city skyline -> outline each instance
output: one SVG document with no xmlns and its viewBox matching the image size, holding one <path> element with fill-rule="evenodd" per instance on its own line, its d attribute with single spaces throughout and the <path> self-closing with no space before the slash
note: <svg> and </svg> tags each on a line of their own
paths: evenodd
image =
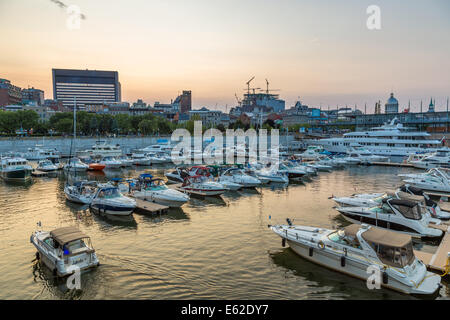
<svg viewBox="0 0 450 320">
<path fill-rule="evenodd" d="M 407 5 L 382 1 L 347 1 L 340 5 L 331 1 L 314 1 L 244 2 L 230 1 L 226 3 L 200 0 L 187 4 L 181 1 L 166 2 L 156 1 L 132 1 L 127 4 L 107 4 L 103 1 L 92 2 L 81 0 L 66 3 L 79 6 L 84 16 L 79 30 L 69 30 L 66 26 L 67 15 L 64 9 L 47 0 L 28 2 L 21 0 L 0 2 L 0 17 L 4 24 L 0 31 L 2 37 L 8 39 L 8 46 L 3 47 L 0 62 L 1 76 L 24 88 L 33 87 L 44 90 L 46 99 L 53 97 L 51 68 L 118 70 L 122 89 L 122 100 L 131 102 L 141 99 L 153 105 L 156 100 L 162 103 L 169 102 L 185 89 L 193 91 L 193 108 L 198 109 L 204 106 L 225 111 L 226 104 L 229 110 L 237 104 L 234 95 L 242 96 L 248 80 L 255 75 L 255 87 L 265 88 L 265 78 L 269 79 L 271 88 L 279 89 L 288 109 L 299 98 L 304 104 L 325 109 L 346 106 L 364 111 L 364 103 L 372 114 L 376 100 L 384 104 L 392 90 L 400 103 L 400 112 L 411 102 L 412 111 L 419 111 L 421 99 L 426 112 L 431 96 L 436 102 L 436 111 L 445 111 L 450 85 L 450 63 L 448 58 L 450 51 L 450 24 L 446 16 L 450 11 L 450 4 L 445 1 L 410 1 Z M 382 30 L 368 30 L 366 8 L 374 3 L 381 8 Z M 25 18 L 19 24 L 15 23 L 14 18 L 21 15 Z"/>
</svg>

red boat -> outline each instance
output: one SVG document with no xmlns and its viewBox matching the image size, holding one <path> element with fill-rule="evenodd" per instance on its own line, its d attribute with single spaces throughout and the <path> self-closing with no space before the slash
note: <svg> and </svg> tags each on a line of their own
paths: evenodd
<svg viewBox="0 0 450 320">
<path fill-rule="evenodd" d="M 106 166 L 103 164 L 96 163 L 92 163 L 90 164 L 89 165 L 89 170 L 94 171 L 102 171 L 104 170 Z"/>
</svg>

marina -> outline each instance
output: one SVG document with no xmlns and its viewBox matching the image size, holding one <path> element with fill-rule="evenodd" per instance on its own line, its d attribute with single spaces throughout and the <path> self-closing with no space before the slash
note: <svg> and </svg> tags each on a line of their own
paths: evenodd
<svg viewBox="0 0 450 320">
<path fill-rule="evenodd" d="M 64 193 L 64 183 L 72 173 L 62 170 L 51 176 L 39 176 L 24 184 L 0 183 L 1 201 L 5 204 L 4 219 L 0 226 L 1 235 L 13 239 L 22 248 L 13 255 L 8 246 L 1 251 L 0 282 L 7 289 L 1 294 L 13 294 L 20 298 L 49 299 L 70 299 L 71 291 L 64 287 L 63 280 L 52 279 L 49 268 L 38 263 L 31 248 L 17 238 L 34 230 L 37 222 L 46 230 L 75 225 L 95 243 L 100 267 L 82 275 L 83 290 L 79 293 L 81 298 L 153 298 L 182 298 L 188 293 L 190 297 L 205 298 L 222 298 L 239 299 L 251 293 L 257 298 L 279 299 L 283 296 L 298 299 L 310 297 L 337 298 L 364 298 L 375 299 L 381 294 L 384 298 L 399 299 L 413 298 L 405 293 L 397 293 L 390 288 L 378 290 L 368 290 L 364 282 L 347 275 L 337 273 L 324 266 L 317 268 L 280 244 L 267 230 L 267 226 L 290 218 L 295 225 L 309 225 L 327 229 L 345 228 L 349 225 L 335 209 L 330 195 L 337 189 L 346 194 L 361 193 L 389 189 L 402 183 L 400 175 L 421 174 L 419 170 L 409 167 L 348 165 L 328 171 L 323 171 L 294 183 L 268 183 L 249 188 L 226 191 L 219 196 L 195 193 L 181 208 L 173 208 L 142 199 L 135 199 L 135 214 L 109 215 L 101 210 L 90 210 L 90 199 L 85 205 L 66 200 Z M 109 184 L 114 183 L 124 194 L 128 194 L 126 182 L 140 176 L 155 181 L 172 171 L 173 166 L 161 164 L 150 168 L 137 166 L 106 170 L 100 175 L 94 171 L 76 172 L 77 178 L 86 181 L 86 188 L 96 184 L 110 190 Z M 426 240 L 413 240 L 414 254 L 437 276 L 446 271 L 446 252 L 449 248 L 447 222 L 433 227 L 443 233 L 442 241 Z M 443 278 L 436 298 L 444 298 L 450 295 L 449 283 Z M 32 283 L 33 290 L 21 290 L 21 286 L 11 286 L 9 278 L 25 281 L 27 287 Z M 4 256 L 12 254 L 20 267 L 11 269 Z M 13 223 L 19 205 L 25 224 Z M 168 189 L 184 191 L 182 183 L 168 184 Z M 193 178 L 202 173 L 205 167 L 197 166 L 192 169 Z M 336 290 L 342 283 L 350 284 L 350 290 Z M 151 240 L 151 251 L 144 245 L 145 239 Z M 133 246 L 133 254 L 127 254 L 123 249 Z M 268 289 L 269 284 L 273 288 L 283 284 L 283 290 Z M 20 260 L 34 261 L 29 265 L 20 264 Z M 283 280 L 286 272 L 290 280 L 289 285 Z M 48 194 L 44 199 L 38 195 L 43 191 Z M 110 271 L 118 275 L 113 279 L 108 275 Z M 42 279 L 34 283 L 34 274 Z M 315 283 L 317 291 L 312 289 L 310 283 Z M 215 282 L 216 286 L 207 286 L 208 282 Z M 105 279 L 109 279 L 106 292 Z M 179 268 L 180 262 L 187 268 Z M 129 261 L 126 266 L 120 261 Z M 208 273 L 201 272 L 205 267 Z"/>
</svg>

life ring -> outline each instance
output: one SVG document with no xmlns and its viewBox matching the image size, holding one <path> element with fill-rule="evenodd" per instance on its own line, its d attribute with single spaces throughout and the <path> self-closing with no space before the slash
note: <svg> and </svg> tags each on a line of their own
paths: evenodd
<svg viewBox="0 0 450 320">
<path fill-rule="evenodd" d="M 324 245 L 323 241 L 319 241 L 318 246 L 318 248 L 322 250 L 325 249 L 325 243 Z"/>
</svg>

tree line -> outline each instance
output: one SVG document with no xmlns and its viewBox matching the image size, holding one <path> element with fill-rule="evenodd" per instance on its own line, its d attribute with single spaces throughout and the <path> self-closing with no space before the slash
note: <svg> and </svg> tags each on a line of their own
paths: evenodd
<svg viewBox="0 0 450 320">
<path fill-rule="evenodd" d="M 171 134 L 175 129 L 182 128 L 187 129 L 192 134 L 194 130 L 194 121 L 201 120 L 197 114 L 185 123 L 174 123 L 163 117 L 151 114 L 139 115 L 117 114 L 118 115 L 89 113 L 84 111 L 79 111 L 77 114 L 77 135 L 83 136 L 110 135 L 164 135 Z M 21 110 L 19 111 L 0 111 L 0 134 L 8 136 L 15 136 L 19 130 L 31 135 L 71 135 L 73 132 L 73 112 L 60 112 L 56 113 L 46 122 L 40 121 L 38 114 L 32 110 Z M 238 120 L 227 125 L 221 124 L 214 126 L 203 125 L 203 131 L 214 127 L 223 132 L 227 129 L 240 129 L 247 130 L 255 127 L 249 124 L 245 124 Z M 274 128 L 281 129 L 280 125 L 276 125 L 273 121 L 269 120 L 263 124 L 263 128 L 269 130 Z"/>
</svg>

